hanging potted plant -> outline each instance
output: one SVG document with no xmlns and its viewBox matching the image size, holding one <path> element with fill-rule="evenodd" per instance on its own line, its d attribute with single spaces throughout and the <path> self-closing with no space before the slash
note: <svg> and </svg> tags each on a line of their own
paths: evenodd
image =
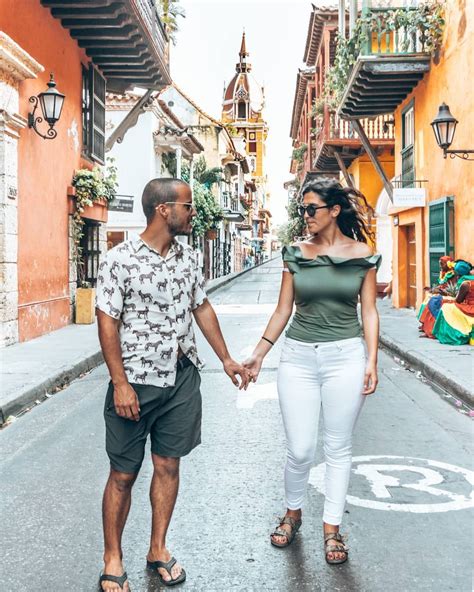
<svg viewBox="0 0 474 592">
<path fill-rule="evenodd" d="M 72 202 L 71 206 L 72 222 L 71 228 L 72 236 L 72 261 L 77 266 L 78 282 L 75 298 L 75 323 L 80 324 L 90 324 L 94 322 L 95 318 L 94 304 L 95 300 L 95 290 L 85 279 L 85 271 L 81 243 L 85 218 L 91 219 L 101 222 L 107 222 L 107 204 L 115 198 L 117 187 L 117 170 L 111 158 L 105 171 L 101 168 L 95 166 L 93 170 L 81 169 L 75 172 L 68 194 Z"/>
</svg>

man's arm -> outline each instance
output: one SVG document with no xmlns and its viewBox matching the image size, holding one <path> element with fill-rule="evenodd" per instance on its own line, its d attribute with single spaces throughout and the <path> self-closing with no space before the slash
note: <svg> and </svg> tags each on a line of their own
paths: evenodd
<svg viewBox="0 0 474 592">
<path fill-rule="evenodd" d="M 220 360 L 223 364 L 225 372 L 231 379 L 235 386 L 246 389 L 249 381 L 248 372 L 239 364 L 232 359 L 227 348 L 216 314 L 210 302 L 206 299 L 203 303 L 192 311 L 195 319 L 204 336 Z M 240 375 L 241 379 L 241 385 L 235 375 Z"/>
<path fill-rule="evenodd" d="M 138 421 L 140 409 L 138 399 L 136 393 L 128 381 L 123 365 L 119 331 L 120 320 L 113 318 L 97 308 L 98 328 L 99 339 L 104 357 L 114 388 L 114 403 L 117 414 L 122 417 Z"/>
</svg>

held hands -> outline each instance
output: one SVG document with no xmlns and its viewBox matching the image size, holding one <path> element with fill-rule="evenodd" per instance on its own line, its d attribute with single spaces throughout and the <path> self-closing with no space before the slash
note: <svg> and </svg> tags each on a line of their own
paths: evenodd
<svg viewBox="0 0 474 592">
<path fill-rule="evenodd" d="M 250 381 L 256 382 L 263 362 L 263 358 L 254 353 L 243 362 L 243 366 L 249 371 L 250 377 Z"/>
<path fill-rule="evenodd" d="M 242 365 L 230 358 L 223 360 L 223 367 L 225 372 L 230 378 L 235 386 L 239 387 L 239 390 L 247 390 L 248 385 L 251 379 L 251 377 L 247 369 Z M 237 375 L 240 376 L 241 382 L 238 381 Z"/>
<path fill-rule="evenodd" d="M 364 395 L 369 395 L 374 393 L 377 387 L 378 381 L 377 368 L 377 364 L 374 362 L 368 362 L 366 366 L 364 378 L 364 387 L 362 393 Z"/>
<path fill-rule="evenodd" d="M 115 386 L 113 399 L 116 412 L 120 417 L 135 421 L 139 421 L 140 408 L 138 398 L 136 392 L 129 383 L 124 383 L 123 385 Z"/>
</svg>

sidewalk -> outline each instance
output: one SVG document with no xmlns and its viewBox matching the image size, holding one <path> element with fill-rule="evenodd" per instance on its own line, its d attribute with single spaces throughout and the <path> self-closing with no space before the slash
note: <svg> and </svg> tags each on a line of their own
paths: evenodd
<svg viewBox="0 0 474 592">
<path fill-rule="evenodd" d="M 401 309 L 393 308 L 389 300 L 377 300 L 381 323 L 380 341 L 382 346 L 392 354 L 404 361 L 406 365 L 422 374 L 425 379 L 454 397 L 462 400 L 470 406 L 474 406 L 474 348 L 470 346 L 452 346 L 440 344 L 437 340 L 421 337 L 415 311 L 407 309 Z"/>
<path fill-rule="evenodd" d="M 96 324 L 90 325 L 72 325 L 30 341 L 11 346 L 1 351 L 0 426 L 9 418 L 43 400 L 79 376 L 100 364 L 103 360 L 98 341 Z M 419 337 L 418 324 L 414 311 L 392 308 L 389 301 L 377 300 L 381 321 L 381 343 L 384 348 L 400 359 L 410 368 L 422 374 L 425 379 L 452 396 L 472 406 L 474 402 L 473 386 L 474 348 L 467 346 L 458 347 L 442 345 L 434 340 Z M 243 272 L 208 282 L 207 290 L 210 294 L 230 282 L 238 281 L 239 276 L 252 272 L 252 268 Z"/>
</svg>

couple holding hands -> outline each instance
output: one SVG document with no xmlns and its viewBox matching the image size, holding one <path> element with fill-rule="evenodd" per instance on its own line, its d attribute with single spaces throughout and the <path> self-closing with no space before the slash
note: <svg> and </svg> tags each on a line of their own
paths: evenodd
<svg viewBox="0 0 474 592">
<path fill-rule="evenodd" d="M 370 207 L 363 196 L 354 189 L 344 188 L 333 179 L 321 178 L 304 185 L 299 210 L 307 225 L 308 239 L 282 249 L 283 269 L 279 301 L 251 357 L 240 365 L 230 357 L 215 312 L 207 299 L 197 252 L 175 239 L 179 235 L 190 235 L 195 213 L 190 185 L 178 179 L 154 179 L 145 186 L 141 202 L 148 223 L 143 233 L 109 250 L 99 269 L 96 303 L 101 346 L 111 378 L 105 400 L 106 450 L 110 460 L 110 472 L 103 498 L 104 568 L 99 581 L 100 590 L 130 591 L 123 565 L 121 540 L 131 503 L 131 492 L 143 460 L 146 441 L 150 435 L 153 470 L 150 492 L 152 511 L 151 539 L 146 564 L 166 587 L 184 583 L 187 573 L 166 548 L 166 535 L 178 493 L 180 460 L 201 442 L 200 362 L 195 341 L 193 318 L 223 364 L 224 371 L 240 389 L 257 380 L 263 360 L 286 327 L 296 304 L 296 311 L 286 333 L 278 373 L 278 394 L 288 450 L 284 475 L 286 513 L 269 539 L 276 548 L 290 545 L 302 524 L 302 508 L 310 470 L 314 461 L 320 411 L 323 415 L 326 483 L 323 523 L 326 562 L 339 565 L 348 559 L 348 550 L 339 531 L 350 477 L 353 429 L 366 397 L 375 391 L 377 382 L 378 318 L 376 307 L 376 272 L 381 260 L 366 243 L 373 237 L 366 221 Z M 356 309 L 360 300 L 364 341 Z"/>
</svg>

